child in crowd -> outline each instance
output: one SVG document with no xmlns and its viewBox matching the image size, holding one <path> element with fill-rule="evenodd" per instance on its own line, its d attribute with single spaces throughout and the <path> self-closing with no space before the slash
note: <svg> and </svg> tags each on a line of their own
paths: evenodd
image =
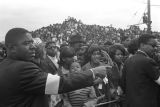
<svg viewBox="0 0 160 107">
<path fill-rule="evenodd" d="M 93 87 L 88 87 L 84 88 L 70 92 L 66 95 L 68 95 L 68 99 L 70 103 L 72 106 L 73 107 L 80 107 L 85 106 L 90 107 L 87 105 L 92 105 L 96 104 L 96 96 L 95 91 Z M 82 70 L 81 71 L 81 67 L 80 63 L 76 62 L 73 62 L 70 67 L 70 71 L 73 72 L 81 72 Z"/>
<path fill-rule="evenodd" d="M 70 71 L 73 72 L 81 72 L 82 70 L 81 71 L 81 67 L 80 63 L 75 61 L 75 62 L 72 63 L 70 67 Z"/>
</svg>

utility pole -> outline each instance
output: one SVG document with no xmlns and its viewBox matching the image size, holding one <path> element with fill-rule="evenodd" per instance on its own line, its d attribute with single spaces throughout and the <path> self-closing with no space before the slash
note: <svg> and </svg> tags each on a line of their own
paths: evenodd
<svg viewBox="0 0 160 107">
<path fill-rule="evenodd" d="M 148 0 L 147 7 L 148 11 L 147 14 L 148 18 L 147 25 L 147 33 L 151 34 L 151 22 L 152 24 L 151 17 L 151 11 L 150 4 L 150 0 Z"/>
</svg>

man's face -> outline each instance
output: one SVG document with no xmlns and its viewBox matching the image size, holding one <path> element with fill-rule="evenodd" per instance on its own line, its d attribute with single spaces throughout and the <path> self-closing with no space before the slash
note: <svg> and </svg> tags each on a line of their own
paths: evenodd
<svg viewBox="0 0 160 107">
<path fill-rule="evenodd" d="M 150 39 L 148 43 L 147 43 L 143 46 L 143 50 L 151 57 L 153 57 L 153 56 L 155 53 L 157 49 L 157 40 L 155 39 Z"/>
<path fill-rule="evenodd" d="M 80 48 L 83 44 L 84 46 L 84 43 L 78 42 L 76 43 L 75 43 L 71 46 L 75 49 L 76 53 Z"/>
<path fill-rule="evenodd" d="M 15 46 L 15 52 L 16 58 L 18 58 L 20 60 L 30 61 L 34 59 L 35 55 L 35 47 L 33 42 L 32 35 L 30 33 L 26 33 L 22 35 L 17 42 Z"/>
<path fill-rule="evenodd" d="M 58 51 L 55 43 L 50 43 L 46 50 L 47 50 L 47 54 L 50 56 L 54 57 L 56 55 L 57 51 Z"/>
<path fill-rule="evenodd" d="M 81 46 L 78 51 L 77 53 L 80 54 L 84 54 L 86 51 L 88 47 L 86 46 Z"/>
</svg>

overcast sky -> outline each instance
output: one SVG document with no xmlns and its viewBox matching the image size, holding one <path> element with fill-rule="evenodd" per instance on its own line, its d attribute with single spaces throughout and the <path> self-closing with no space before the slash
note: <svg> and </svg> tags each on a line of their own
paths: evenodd
<svg viewBox="0 0 160 107">
<path fill-rule="evenodd" d="M 31 31 L 40 28 L 44 26 L 48 26 L 50 24 L 58 23 L 62 23 L 69 16 L 76 18 L 77 20 L 81 20 L 83 23 L 88 24 L 95 24 L 100 25 L 107 26 L 112 24 L 113 27 L 120 28 L 127 28 L 129 24 L 130 25 L 140 23 L 142 22 L 141 18 L 144 12 L 147 12 L 147 0 L 0 0 L 0 41 L 4 40 L 5 35 L 8 30 L 14 27 L 23 27 Z M 156 31 L 160 31 L 160 16 L 159 14 L 160 10 L 160 6 L 151 6 L 151 11 L 152 29 Z M 160 5 L 160 0 L 151 0 L 151 4 L 154 5 Z M 144 25 L 139 26 L 142 28 L 147 27 Z"/>
</svg>

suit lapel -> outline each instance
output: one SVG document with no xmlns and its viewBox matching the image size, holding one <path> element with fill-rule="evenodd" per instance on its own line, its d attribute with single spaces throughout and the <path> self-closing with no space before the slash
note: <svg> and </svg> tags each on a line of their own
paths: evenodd
<svg viewBox="0 0 160 107">
<path fill-rule="evenodd" d="M 47 60 L 47 64 L 54 70 L 57 70 L 57 67 L 55 65 L 47 55 L 47 59 L 45 60 Z"/>
</svg>

